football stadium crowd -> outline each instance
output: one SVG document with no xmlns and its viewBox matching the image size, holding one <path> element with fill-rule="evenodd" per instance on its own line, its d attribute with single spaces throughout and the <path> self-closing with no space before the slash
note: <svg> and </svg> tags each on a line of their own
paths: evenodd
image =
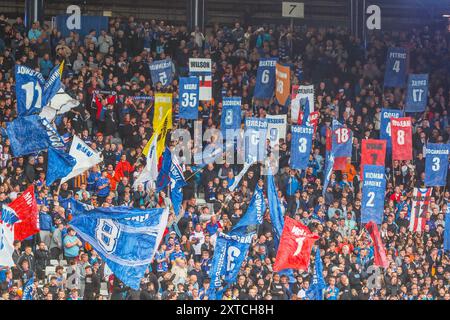
<svg viewBox="0 0 450 320">
<path fill-rule="evenodd" d="M 386 31 L 370 33 L 365 42 L 339 27 L 314 28 L 306 27 L 292 29 L 282 25 L 215 25 L 204 32 L 171 25 L 164 21 L 110 18 L 108 30 L 93 31 L 83 38 L 75 32 L 64 38 L 59 30 L 35 22 L 28 31 L 21 17 L 12 20 L 0 15 L 0 122 L 3 127 L 17 116 L 14 69 L 16 64 L 28 66 L 48 77 L 53 67 L 64 61 L 62 81 L 65 92 L 81 103 L 55 120 L 57 131 L 68 144 L 75 135 L 103 156 L 103 161 L 91 169 L 59 186 L 58 182 L 46 187 L 47 152 L 13 158 L 8 137 L 0 138 L 0 204 L 7 205 L 33 184 L 39 211 L 40 232 L 22 241 L 14 240 L 13 267 L 0 266 L 0 300 L 22 300 L 25 283 L 34 277 L 31 296 L 36 300 L 207 300 L 211 278 L 209 274 L 217 233 L 228 233 L 245 213 L 256 187 L 267 185 L 261 163 L 253 164 L 233 192 L 229 189 L 243 164 L 184 165 L 183 209 L 180 218 L 171 211 L 164 236 L 138 290 L 128 287 L 106 267 L 98 253 L 69 226 L 73 214 L 60 203 L 70 197 L 95 207 L 127 206 L 135 208 L 153 208 L 170 206 L 165 190 L 158 193 L 141 185 L 135 191 L 131 186 L 145 165 L 146 158 L 142 152 L 153 133 L 154 95 L 158 92 L 174 93 L 173 129 L 184 128 L 193 131 L 193 122 L 178 117 L 178 76 L 188 75 L 188 59 L 194 57 L 212 59 L 212 100 L 200 102 L 199 115 L 203 130 L 220 127 L 222 96 L 242 96 L 242 116 L 288 115 L 288 134 L 278 143 L 279 167 L 275 179 L 284 214 L 302 223 L 317 235 L 325 283 L 323 300 L 450 300 L 450 257 L 444 249 L 445 219 L 449 197 L 448 187 L 433 187 L 423 231 L 410 231 L 413 189 L 423 187 L 425 166 L 424 147 L 427 143 L 449 143 L 448 112 L 450 108 L 450 32 L 426 26 L 405 31 Z M 388 263 L 387 268 L 374 268 L 374 243 L 361 222 L 361 188 L 360 171 L 362 139 L 379 139 L 382 108 L 404 109 L 405 89 L 384 87 L 383 80 L 387 50 L 395 46 L 408 48 L 410 73 L 429 73 L 429 92 L 426 111 L 412 115 L 413 161 L 386 161 L 386 191 L 382 225 L 378 226 Z M 235 282 L 224 290 L 220 299 L 228 300 L 305 300 L 313 277 L 316 245 L 311 253 L 310 269 L 294 271 L 292 277 L 272 271 L 277 253 L 268 206 Z M 253 98 L 260 57 L 276 57 L 291 68 L 291 84 L 313 84 L 315 89 L 314 109 L 320 113 L 307 170 L 290 169 L 291 141 L 291 108 L 277 104 L 275 98 L 262 101 Z M 353 132 L 352 156 L 348 158 L 344 170 L 334 170 L 323 194 L 327 132 L 334 117 Z M 172 59 L 175 77 L 168 87 L 152 82 L 148 63 L 167 58 Z M 167 145 L 176 145 L 168 136 Z"/>
</svg>

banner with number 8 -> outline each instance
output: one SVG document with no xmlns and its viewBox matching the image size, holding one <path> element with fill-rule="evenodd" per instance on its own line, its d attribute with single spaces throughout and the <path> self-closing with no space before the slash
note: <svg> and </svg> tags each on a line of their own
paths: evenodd
<svg viewBox="0 0 450 320">
<path fill-rule="evenodd" d="M 391 118 L 391 134 L 392 150 L 392 154 L 393 160 L 412 160 L 412 122 L 411 117 L 405 117 L 401 118 Z"/>
</svg>

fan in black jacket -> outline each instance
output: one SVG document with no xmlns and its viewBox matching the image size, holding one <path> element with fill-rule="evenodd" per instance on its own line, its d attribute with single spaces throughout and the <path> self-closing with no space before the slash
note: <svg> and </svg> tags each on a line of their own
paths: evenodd
<svg viewBox="0 0 450 320">
<path fill-rule="evenodd" d="M 85 271 L 86 269 L 85 282 L 84 296 L 83 299 L 86 300 L 95 300 L 95 299 L 100 293 L 100 277 L 95 273 L 93 271 L 91 266 L 86 266 Z"/>
</svg>

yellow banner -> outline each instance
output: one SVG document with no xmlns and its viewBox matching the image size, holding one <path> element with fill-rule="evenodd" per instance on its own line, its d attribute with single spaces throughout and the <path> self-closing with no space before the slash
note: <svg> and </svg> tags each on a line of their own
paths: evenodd
<svg viewBox="0 0 450 320">
<path fill-rule="evenodd" d="M 157 154 L 158 160 L 164 151 L 165 147 L 165 142 L 167 134 L 169 130 L 169 122 L 172 123 L 172 110 L 171 108 L 167 110 L 158 126 L 154 127 L 154 132 L 152 136 L 144 148 L 142 152 L 146 157 L 152 144 L 154 139 L 157 139 Z"/>
<path fill-rule="evenodd" d="M 167 130 L 172 128 L 172 93 L 156 93 L 155 96 L 154 111 L 153 124 L 153 128 L 156 128 L 161 125 L 163 119 L 167 113 L 169 110 L 170 112 L 170 116 L 168 120 L 167 126 Z"/>
</svg>

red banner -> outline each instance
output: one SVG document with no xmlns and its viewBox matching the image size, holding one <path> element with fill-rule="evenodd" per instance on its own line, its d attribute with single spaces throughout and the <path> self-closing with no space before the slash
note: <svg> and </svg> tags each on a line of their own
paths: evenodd
<svg viewBox="0 0 450 320">
<path fill-rule="evenodd" d="M 385 166 L 386 148 L 386 140 L 370 139 L 363 139 L 361 149 L 361 158 L 360 177 L 362 181 L 363 177 L 363 169 L 365 164 L 374 165 L 378 165 Z"/>
<path fill-rule="evenodd" d="M 377 225 L 372 221 L 371 221 L 367 223 L 365 227 L 368 231 L 373 242 L 374 250 L 374 261 L 376 266 L 381 266 L 379 267 L 387 268 L 389 264 L 386 255 L 385 249 L 380 236 Z"/>
<path fill-rule="evenodd" d="M 391 128 L 392 154 L 393 160 L 412 160 L 412 124 L 411 117 L 405 117 L 401 118 L 391 118 Z"/>
<path fill-rule="evenodd" d="M 22 195 L 9 204 L 9 207 L 13 209 L 16 213 L 20 221 L 16 222 L 14 225 L 14 239 L 21 241 L 39 232 L 39 213 L 34 193 L 34 187 L 35 186 L 31 185 L 24 191 Z"/>
<path fill-rule="evenodd" d="M 274 262 L 273 270 L 277 272 L 278 271 L 291 268 L 303 270 L 307 270 L 309 265 L 311 250 L 314 243 L 320 237 L 310 232 L 308 228 L 301 223 L 291 218 L 286 216 L 283 230 L 280 241 L 275 263 Z"/>
</svg>

